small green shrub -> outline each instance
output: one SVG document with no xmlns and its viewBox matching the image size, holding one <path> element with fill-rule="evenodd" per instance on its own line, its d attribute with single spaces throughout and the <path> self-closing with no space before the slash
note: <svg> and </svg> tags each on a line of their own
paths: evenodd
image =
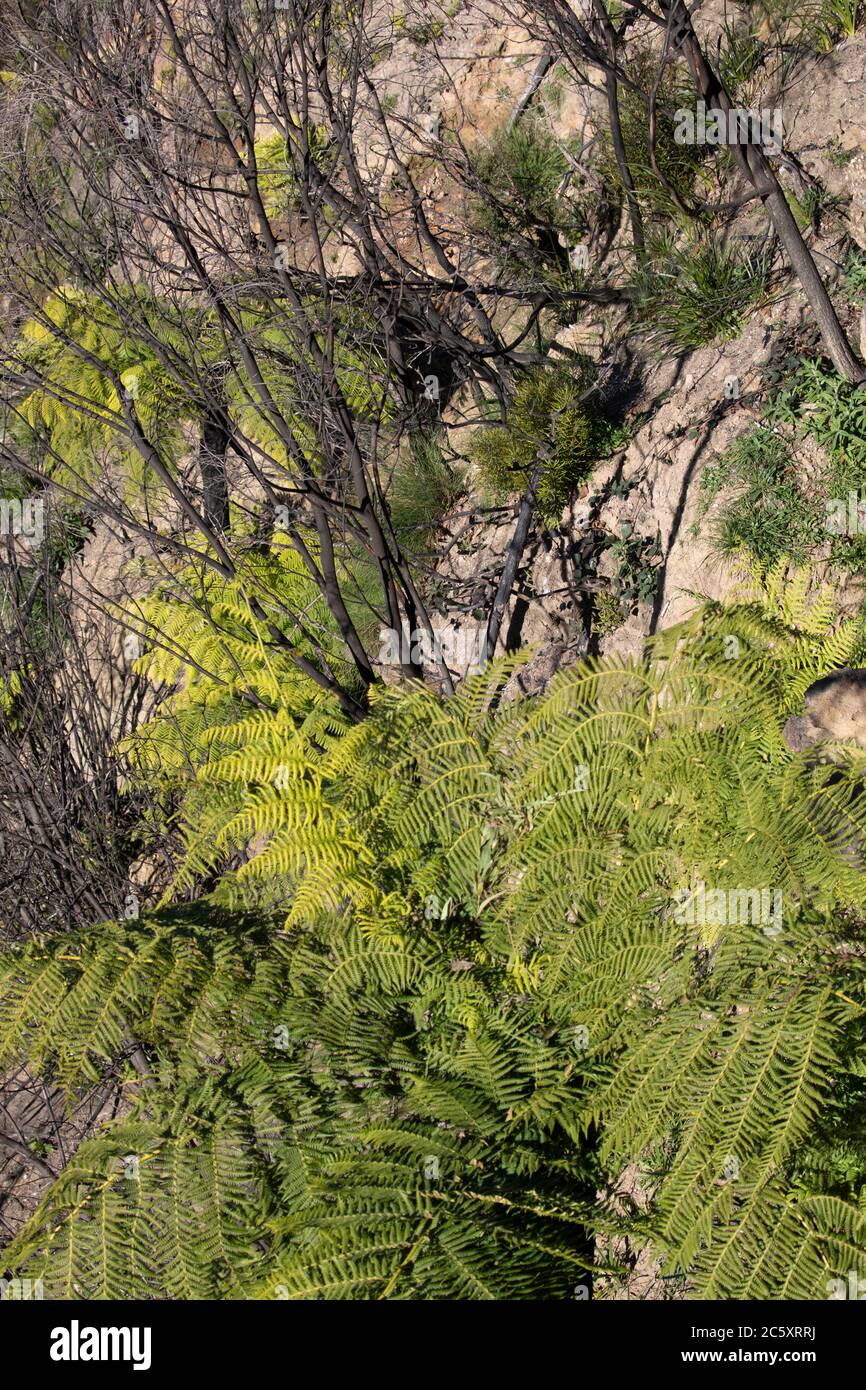
<svg viewBox="0 0 866 1390">
<path fill-rule="evenodd" d="M 429 44 L 437 42 L 443 35 L 445 26 L 443 19 L 430 19 L 412 26 L 403 26 L 406 34 L 412 44 L 417 47 L 425 47 Z"/>
<path fill-rule="evenodd" d="M 716 542 L 724 553 L 745 547 L 765 568 L 787 555 L 797 563 L 814 557 L 815 550 L 831 541 L 830 560 L 839 569 L 857 575 L 866 575 L 866 537 L 852 527 L 851 534 L 836 534 L 831 523 L 841 509 L 848 518 L 852 505 L 866 500 L 866 395 L 819 360 L 795 357 L 783 344 L 763 374 L 772 388 L 759 425 L 738 439 L 719 461 L 706 469 L 701 482 L 703 512 L 723 488 L 733 488 L 733 494 L 720 511 L 716 526 Z M 827 461 L 823 471 L 804 477 L 796 450 L 797 438 L 810 440 L 824 451 Z M 853 264 L 852 275 L 860 274 L 859 264 Z M 778 432 L 777 426 L 787 427 L 787 435 Z"/>
<path fill-rule="evenodd" d="M 559 190 L 569 166 L 552 133 L 534 116 L 527 116 L 511 127 L 502 126 L 474 156 L 474 172 L 497 197 L 510 199 L 513 206 L 509 209 L 484 206 L 479 209 L 479 215 L 489 231 L 496 233 L 513 220 L 528 229 L 540 221 L 554 223 L 561 212 Z"/>
<path fill-rule="evenodd" d="M 771 398 L 765 409 L 764 418 L 769 423 L 784 423 L 795 427 L 801 436 L 811 438 L 828 453 L 834 466 L 831 483 L 846 490 L 866 485 L 866 393 L 817 360 L 803 360 L 796 371 Z"/>
<path fill-rule="evenodd" d="M 821 483 L 821 499 L 839 499 L 846 502 L 852 492 L 858 502 L 866 498 L 866 393 L 837 374 L 822 361 L 802 359 L 796 369 L 783 379 L 765 408 L 764 418 L 767 423 L 782 423 L 793 427 L 801 438 L 810 438 L 826 452 L 829 462 L 828 472 Z M 857 574 L 866 573 L 866 536 L 855 534 L 834 537 L 831 559 L 839 568 Z M 816 540 L 827 540 L 826 514 L 822 502 L 820 528 Z"/>
<path fill-rule="evenodd" d="M 631 86 L 621 85 L 619 93 L 619 114 L 626 156 L 638 195 L 658 212 L 667 215 L 678 215 L 677 205 L 664 181 L 671 183 L 681 199 L 688 200 L 698 170 L 707 152 L 701 146 L 676 143 L 675 137 L 675 112 L 682 107 L 694 108 L 695 94 L 684 68 L 674 65 L 668 67 L 655 93 L 655 160 L 662 180 L 652 167 L 649 145 L 649 98 L 657 77 L 658 57 L 652 50 L 637 50 L 626 65 Z M 608 132 L 601 154 L 600 169 L 607 182 L 621 188 L 621 178 L 614 154 L 612 140 Z"/>
<path fill-rule="evenodd" d="M 557 524 L 573 491 L 587 478 L 595 462 L 620 441 L 618 428 L 587 404 L 586 397 L 593 365 L 589 359 L 582 359 L 578 365 L 530 371 L 518 387 L 506 425 L 479 431 L 471 455 L 479 470 L 483 487 L 497 499 L 524 490 L 538 457 L 545 459 L 535 501 L 539 514 L 547 525 Z"/>
<path fill-rule="evenodd" d="M 651 538 L 637 534 L 631 522 L 622 522 L 619 536 L 607 539 L 607 548 L 616 565 L 614 584 L 615 592 L 622 613 L 633 610 L 638 603 L 652 603 L 656 595 L 659 580 L 658 565 L 661 555 L 660 537 Z"/>
<path fill-rule="evenodd" d="M 866 254 L 858 250 L 852 250 L 847 259 L 843 274 L 844 291 L 847 298 L 853 301 L 860 301 L 866 294 Z"/>
<path fill-rule="evenodd" d="M 717 340 L 730 340 L 741 332 L 749 312 L 769 297 L 770 265 L 767 256 L 724 246 L 710 236 L 679 249 L 670 237 L 658 238 L 649 249 L 647 260 L 635 271 L 630 288 L 633 315 L 637 326 L 657 350 L 686 352 Z"/>
<path fill-rule="evenodd" d="M 470 210 L 470 219 L 477 231 L 490 242 L 497 259 L 525 275 L 527 269 L 536 272 L 540 266 L 563 267 L 567 262 L 566 245 L 577 241 L 586 224 L 581 208 L 564 196 L 564 186 L 570 167 L 566 156 L 548 128 L 533 114 L 528 114 L 511 127 L 503 126 L 471 154 L 472 172 L 478 190 Z"/>
<path fill-rule="evenodd" d="M 593 615 L 593 629 L 600 638 L 609 635 L 620 627 L 624 618 L 621 600 L 612 591 L 602 591 L 595 594 L 592 601 Z"/>
</svg>

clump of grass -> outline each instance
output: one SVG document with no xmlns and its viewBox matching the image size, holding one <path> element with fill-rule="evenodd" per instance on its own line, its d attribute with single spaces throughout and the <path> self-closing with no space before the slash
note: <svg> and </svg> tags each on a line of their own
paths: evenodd
<svg viewBox="0 0 866 1390">
<path fill-rule="evenodd" d="M 734 99 L 746 89 L 760 66 L 767 46 L 758 38 L 751 25 L 726 19 L 719 41 L 718 62 L 719 75 L 729 95 Z"/>
<path fill-rule="evenodd" d="M 809 227 L 819 230 L 823 219 L 839 211 L 844 201 L 840 196 L 832 194 L 821 185 L 813 184 L 805 190 L 802 199 L 797 197 L 791 190 L 786 190 L 785 196 L 802 232 Z"/>
<path fill-rule="evenodd" d="M 859 151 L 855 149 L 843 149 L 840 135 L 834 135 L 829 141 L 827 149 L 827 158 L 832 167 L 839 169 L 847 166 Z"/>
<path fill-rule="evenodd" d="M 710 236 L 679 249 L 668 236 L 655 242 L 645 262 L 636 269 L 631 285 L 632 311 L 638 327 L 658 350 L 688 352 L 716 340 L 729 340 L 739 335 L 750 312 L 769 298 L 771 269 L 768 257 L 725 246 Z"/>
<path fill-rule="evenodd" d="M 411 435 L 396 458 L 385 490 L 390 517 L 404 554 L 411 561 L 430 554 L 436 531 L 446 513 L 464 491 L 463 472 L 446 458 L 439 435 L 417 431 Z M 349 613 L 362 641 L 370 650 L 375 648 L 381 626 L 381 576 L 367 549 L 349 540 L 341 550 L 338 561 L 340 579 Z"/>
<path fill-rule="evenodd" d="M 463 475 L 445 456 L 440 439 L 434 435 L 417 432 L 410 437 L 408 448 L 402 451 L 393 471 L 387 496 L 392 523 L 407 554 L 423 550 L 448 509 L 463 491 Z"/>
<path fill-rule="evenodd" d="M 762 17 L 769 23 L 774 37 L 789 47 L 802 46 L 819 53 L 827 53 L 842 39 L 852 38 L 862 24 L 864 16 L 864 0 L 808 0 L 805 5 L 802 0 L 756 0 L 753 6 L 752 24 Z"/>
<path fill-rule="evenodd" d="M 718 461 L 704 470 L 700 486 L 702 512 L 706 511 L 718 493 L 727 488 L 733 489 L 733 494 L 724 504 L 716 521 L 715 540 L 722 553 L 733 553 L 745 549 L 763 566 L 770 567 L 785 555 L 802 564 L 817 539 L 822 536 L 824 512 L 819 500 L 814 494 L 807 494 L 798 475 L 797 461 L 789 442 L 765 425 L 759 425 L 738 438 Z"/>
<path fill-rule="evenodd" d="M 861 0 L 821 0 L 818 38 L 821 51 L 829 51 L 839 39 L 845 39 L 853 37 L 862 23 L 865 9 Z"/>
</svg>

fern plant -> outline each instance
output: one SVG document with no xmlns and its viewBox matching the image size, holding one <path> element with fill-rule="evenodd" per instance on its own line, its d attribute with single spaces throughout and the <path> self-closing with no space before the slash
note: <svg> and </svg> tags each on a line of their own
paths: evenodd
<svg viewBox="0 0 866 1390">
<path fill-rule="evenodd" d="M 40 314 L 25 322 L 16 354 L 24 370 L 39 377 L 42 384 L 27 395 L 20 407 L 19 435 L 44 436 L 50 448 L 50 470 L 61 484 L 74 487 L 91 482 L 100 465 L 99 448 L 110 447 L 131 466 L 134 452 L 124 433 L 123 404 L 116 380 L 134 400 L 147 436 L 168 459 L 176 462 L 183 448 L 179 422 L 183 415 L 184 390 L 144 340 L 127 329 L 115 309 L 74 286 L 64 285 L 47 297 Z M 148 317 L 157 313 L 145 289 L 130 296 L 130 311 Z M 180 345 L 165 313 L 159 315 L 159 331 L 170 353 Z"/>
<path fill-rule="evenodd" d="M 75 488 L 91 483 L 105 465 L 105 456 L 121 460 L 135 490 L 154 486 L 126 430 L 121 391 L 132 397 L 144 434 L 171 468 L 176 466 L 184 450 L 183 422 L 201 426 L 214 397 L 221 393 L 240 440 L 249 440 L 289 473 L 298 460 L 285 441 L 288 427 L 312 468 L 319 466 L 316 429 L 304 407 L 303 388 L 296 379 L 306 363 L 279 303 L 253 299 L 238 307 L 238 321 L 260 370 L 252 386 L 247 371 L 231 361 L 217 316 L 206 305 L 181 312 L 142 289 L 117 294 L 117 302 L 108 302 L 67 284 L 47 296 L 40 312 L 25 323 L 11 365 L 40 383 L 21 400 L 17 433 L 23 447 L 47 440 L 50 470 L 60 483 Z M 349 408 L 360 416 L 389 415 L 381 383 L 384 375 L 382 356 L 370 343 L 370 324 L 346 307 L 338 313 L 337 381 Z M 190 362 L 190 340 L 197 342 L 198 363 Z"/>
<path fill-rule="evenodd" d="M 293 171 L 292 153 L 285 135 L 276 132 L 255 141 L 254 146 L 260 188 L 266 212 L 271 217 L 278 218 L 291 211 L 298 212 L 301 207 L 298 183 Z M 331 150 L 331 141 L 325 126 L 310 125 L 305 128 L 293 128 L 292 137 L 299 147 L 305 145 L 310 158 L 320 167 L 326 163 L 326 159 Z"/>
<path fill-rule="evenodd" d="M 590 661 L 561 675 L 538 701 L 496 701 L 516 657 L 486 669 L 445 702 L 426 689 L 373 688 L 369 716 L 359 724 L 269 686 L 268 706 L 243 724 L 228 705 L 182 743 L 194 781 L 179 809 L 191 856 L 222 876 L 215 894 L 194 904 L 7 953 L 0 986 L 0 1065 L 24 1062 L 75 1090 L 119 1068 L 129 1110 L 78 1152 L 5 1256 L 60 1297 L 570 1298 L 589 1288 L 595 1235 L 634 1229 L 609 1197 L 623 1168 L 662 1148 L 667 1157 L 648 1211 L 635 1230 L 698 1297 L 824 1298 L 832 1279 L 865 1272 L 866 1176 L 862 1143 L 864 994 L 863 755 L 842 750 L 832 764 L 789 752 L 780 730 L 813 680 L 861 656 L 862 629 L 834 622 L 832 600 L 778 569 L 736 607 L 707 606 L 633 662 Z M 769 918 L 695 912 L 711 892 L 728 904 L 747 889 L 771 893 Z M 200 834 L 201 794 L 218 804 L 206 846 Z M 134 1043 L 149 1059 L 147 1081 L 128 1067 Z"/>
</svg>

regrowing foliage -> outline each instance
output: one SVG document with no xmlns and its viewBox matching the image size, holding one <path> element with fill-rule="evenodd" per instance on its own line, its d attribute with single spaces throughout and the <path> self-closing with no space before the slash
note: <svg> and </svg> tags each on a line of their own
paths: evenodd
<svg viewBox="0 0 866 1390">
<path fill-rule="evenodd" d="M 718 514 L 715 535 L 721 551 L 730 552 L 743 547 L 760 565 L 770 566 L 786 555 L 798 563 L 811 560 L 830 543 L 830 560 L 841 570 L 860 574 L 866 569 L 865 537 L 845 524 L 844 535 L 834 523 L 837 511 L 847 516 L 853 502 L 856 509 L 866 493 L 866 404 L 863 394 L 819 361 L 800 359 L 785 371 L 771 365 L 766 375 L 771 387 L 759 424 L 735 441 L 720 460 L 705 469 L 700 486 L 706 505 L 721 489 L 731 489 Z M 804 457 L 801 440 L 820 446 L 824 457 Z"/>
<path fill-rule="evenodd" d="M 481 481 L 496 498 L 523 491 L 537 463 L 542 463 L 537 492 L 537 506 L 542 519 L 551 526 L 559 522 L 563 509 L 579 485 L 587 478 L 594 464 L 614 447 L 619 433 L 603 413 L 598 397 L 593 398 L 591 386 L 593 363 L 586 357 L 566 366 L 530 371 L 518 385 L 505 426 L 480 430 L 473 447 L 473 458 L 478 467 Z"/>
<path fill-rule="evenodd" d="M 71 1094 L 143 1046 L 151 1074 L 126 1087 L 129 1110 L 79 1151 L 6 1256 L 14 1268 L 42 1278 L 52 1296 L 220 1298 L 569 1298 L 592 1277 L 594 1234 L 631 1228 L 606 1196 L 623 1168 L 662 1146 L 668 1156 L 640 1230 L 697 1297 L 823 1298 L 830 1280 L 864 1265 L 862 871 L 862 757 L 844 753 L 831 766 L 788 751 L 780 729 L 813 679 L 859 657 L 863 633 L 779 572 L 768 581 L 777 599 L 705 611 L 661 637 L 641 662 L 586 662 L 559 677 L 539 701 L 495 702 L 515 658 L 488 668 L 447 701 L 424 689 L 371 688 L 369 717 L 353 725 L 335 709 L 299 707 L 295 686 L 258 685 L 266 700 L 244 724 L 215 698 L 228 675 L 198 681 L 202 707 L 210 683 L 212 720 L 184 733 L 188 772 L 178 811 L 193 861 L 224 873 L 214 898 L 9 952 L 2 965 L 0 1059 L 52 1070 Z M 687 912 L 707 883 L 727 896 L 763 884 L 775 905 L 763 921 Z M 202 796 L 221 808 L 208 853 L 201 843 Z M 248 847 L 240 867 L 224 862 L 232 843 Z M 166 777 L 177 786 L 177 759 L 166 754 Z M 271 900 L 255 897 L 264 876 Z"/>
<path fill-rule="evenodd" d="M 637 49 L 630 56 L 627 66 L 630 83 L 620 87 L 618 99 L 620 120 L 627 161 L 636 189 L 651 210 L 666 215 L 677 212 L 675 196 L 688 200 L 705 154 L 701 146 L 676 143 L 674 138 L 675 124 L 674 114 L 679 108 L 693 106 L 694 96 L 688 81 L 679 65 L 669 64 L 660 75 L 657 56 L 645 49 Z M 608 136 L 608 143 L 604 151 L 604 171 L 611 184 L 619 185 L 621 177 Z M 655 147 L 651 157 L 649 134 L 649 113 L 651 96 L 655 118 Z"/>
<path fill-rule="evenodd" d="M 866 263 L 855 249 L 837 275 L 822 232 L 843 231 L 842 171 L 860 146 L 843 125 L 816 154 L 838 172 L 832 188 L 777 138 L 795 56 L 858 31 L 861 0 L 768 0 L 710 26 L 684 0 L 588 5 L 539 0 L 525 7 L 332 5 L 329 0 L 69 0 L 2 7 L 0 27 L 0 244 L 8 325 L 2 351 L 0 635 L 0 1076 L 41 1096 L 36 1118 L 2 1104 L 0 1158 L 29 1176 L 0 1272 L 71 1300 L 568 1300 L 631 1291 L 632 1252 L 686 1299 L 821 1299 L 866 1277 L 866 739 L 813 743 L 823 676 L 844 703 L 866 675 L 866 604 L 858 617 L 790 560 L 866 572 L 866 366 L 852 344 Z M 716 508 L 716 546 L 748 559 L 749 587 L 724 606 L 689 595 L 692 617 L 665 631 L 691 565 L 683 532 L 694 484 Z M 737 337 L 774 294 L 777 267 L 787 300 L 766 322 L 766 385 L 742 398 L 718 351 L 678 373 L 678 357 Z M 550 645 L 511 655 L 525 618 Z M 629 614 L 650 603 L 612 642 L 629 657 L 594 654 Z M 628 459 L 592 473 L 636 430 Z M 507 22 L 510 42 L 488 51 L 495 18 Z"/>
</svg>

